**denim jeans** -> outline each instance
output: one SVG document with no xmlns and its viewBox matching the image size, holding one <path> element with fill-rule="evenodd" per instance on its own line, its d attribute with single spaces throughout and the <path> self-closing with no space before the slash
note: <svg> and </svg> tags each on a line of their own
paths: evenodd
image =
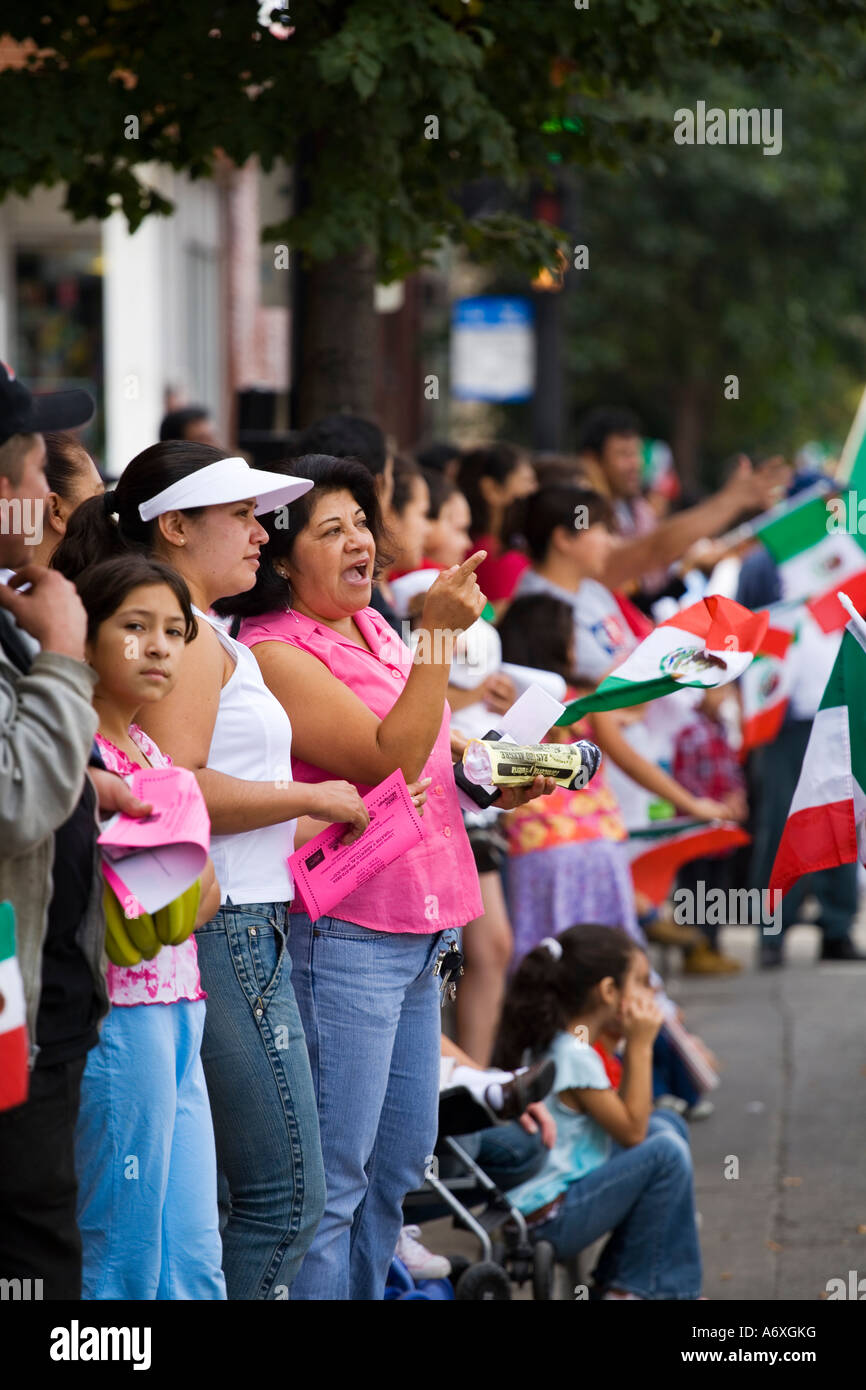
<svg viewBox="0 0 866 1390">
<path fill-rule="evenodd" d="M 217 1219 L 216 1170 L 213 1130 L 200 1054 L 205 1002 L 182 1000 L 176 1002 L 113 1007 L 103 1024 L 99 1044 L 90 1052 L 82 1084 L 76 1139 L 76 1163 L 79 1179 L 79 1223 L 83 1246 L 83 1298 L 97 1300 L 223 1300 L 226 1296 Z"/>
<path fill-rule="evenodd" d="M 569 1259 L 605 1234 L 611 1232 L 593 1276 L 599 1288 L 615 1288 L 652 1300 L 691 1300 L 700 1296 L 702 1272 L 695 1217 L 691 1155 L 684 1121 L 673 1112 L 656 1112 L 651 1118 L 648 1134 L 642 1143 L 628 1149 L 616 1148 L 608 1160 L 567 1188 L 563 1206 L 554 1217 L 534 1227 L 533 1237 L 553 1242 L 558 1259 Z"/>
<path fill-rule="evenodd" d="M 325 1215 L 292 1289 L 292 1299 L 380 1300 L 402 1222 L 402 1202 L 407 1192 L 419 1186 L 436 1141 L 441 1029 L 438 980 L 432 972 L 441 939 L 456 933 L 416 935 L 379 932 L 326 916 L 313 923 L 306 913 L 292 914 L 290 946 L 297 999 L 306 1034 L 319 1113 L 327 1190 Z"/>
<path fill-rule="evenodd" d="M 202 1054 L 213 1119 L 218 1164 L 230 1195 L 230 1211 L 223 1233 L 223 1267 L 229 1300 L 285 1298 L 314 1234 L 324 1207 L 325 1193 L 317 1115 L 304 1034 L 292 986 L 286 903 L 231 904 L 230 899 L 213 919 L 197 930 L 200 974 L 208 997 Z"/>
<path fill-rule="evenodd" d="M 545 1164 L 547 1151 L 538 1132 L 531 1135 L 516 1120 L 506 1124 L 493 1126 L 473 1134 L 459 1137 L 457 1141 L 503 1192 L 521 1184 L 537 1174 Z M 445 1158 L 440 1165 L 440 1175 L 447 1176 Z"/>
<path fill-rule="evenodd" d="M 689 1107 L 696 1105 L 701 1099 L 701 1092 L 695 1085 L 688 1069 L 671 1042 L 664 1026 L 658 1034 L 654 1042 L 652 1063 L 653 1075 L 653 1094 L 654 1100 L 663 1095 L 672 1095 L 686 1102 Z"/>
</svg>

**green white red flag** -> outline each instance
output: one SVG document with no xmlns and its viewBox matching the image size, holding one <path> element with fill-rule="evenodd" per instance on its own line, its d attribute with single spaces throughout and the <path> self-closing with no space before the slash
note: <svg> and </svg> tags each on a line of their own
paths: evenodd
<svg viewBox="0 0 866 1390">
<path fill-rule="evenodd" d="M 754 613 L 728 598 L 712 595 L 681 611 L 657 626 L 619 666 L 601 682 L 593 693 L 571 703 L 557 721 L 558 725 L 569 726 L 588 713 L 626 707 L 665 696 L 685 686 L 710 688 L 723 685 L 741 676 L 759 649 L 768 625 L 767 611 Z"/>
<path fill-rule="evenodd" d="M 740 755 L 743 759 L 754 749 L 775 739 L 782 725 L 787 708 L 791 682 L 791 649 L 797 639 L 798 630 L 804 614 L 803 604 L 780 604 L 769 608 L 769 623 L 759 651 L 740 679 L 742 710 L 742 740 Z"/>
<path fill-rule="evenodd" d="M 772 870 L 769 888 L 786 893 L 803 874 L 866 859 L 866 623 L 854 612 L 846 626 L 837 658 L 815 717 L 798 782 Z"/>
<path fill-rule="evenodd" d="M 840 525 L 834 505 L 824 497 L 814 497 L 800 506 L 795 506 L 764 525 L 755 527 L 755 535 L 764 544 L 779 568 L 783 595 L 788 601 L 804 601 L 809 611 L 824 632 L 838 631 L 847 624 L 848 616 L 836 596 L 839 589 L 844 588 L 858 610 L 866 607 L 866 537 L 860 535 L 855 525 L 846 530 Z"/>
<path fill-rule="evenodd" d="M 676 875 L 683 866 L 694 859 L 727 852 L 750 842 L 751 837 L 742 827 L 733 822 L 722 821 L 708 822 L 681 817 L 668 820 L 652 822 L 638 829 L 630 829 L 626 847 L 630 862 L 635 891 L 643 894 L 656 906 L 661 906 L 670 894 Z"/>
<path fill-rule="evenodd" d="M 9 902 L 0 902 L 0 1112 L 24 1103 L 28 1096 L 29 1079 L 28 1060 L 28 1042 L 23 984 L 15 949 L 15 925 L 14 910 Z"/>
</svg>

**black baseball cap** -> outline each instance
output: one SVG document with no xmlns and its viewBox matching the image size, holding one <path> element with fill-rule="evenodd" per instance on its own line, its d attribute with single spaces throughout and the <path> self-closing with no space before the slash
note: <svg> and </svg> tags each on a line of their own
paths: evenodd
<svg viewBox="0 0 866 1390">
<path fill-rule="evenodd" d="M 86 424 L 93 416 L 96 402 L 86 390 L 77 389 L 34 395 L 17 379 L 14 372 L 6 363 L 0 362 L 0 447 L 16 434 L 42 433 L 48 431 L 69 429 Z"/>
</svg>

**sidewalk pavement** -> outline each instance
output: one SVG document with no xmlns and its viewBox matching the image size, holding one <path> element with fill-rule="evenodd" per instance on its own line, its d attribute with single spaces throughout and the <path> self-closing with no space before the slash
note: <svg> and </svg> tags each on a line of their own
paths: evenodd
<svg viewBox="0 0 866 1390">
<path fill-rule="evenodd" d="M 668 982 L 672 996 L 684 1007 L 689 1028 L 703 1036 L 724 1067 L 712 1117 L 691 1127 L 705 1272 L 704 1293 L 712 1300 L 812 1300 L 826 1297 L 827 1281 L 857 1269 L 866 1276 L 866 963 L 814 963 L 821 943 L 815 927 L 801 926 L 788 933 L 785 968 L 762 972 L 754 970 L 755 929 L 730 927 L 723 932 L 722 948 L 743 961 L 745 971 L 737 977 L 675 977 Z M 863 918 L 855 932 L 861 948 L 866 947 Z"/>
</svg>

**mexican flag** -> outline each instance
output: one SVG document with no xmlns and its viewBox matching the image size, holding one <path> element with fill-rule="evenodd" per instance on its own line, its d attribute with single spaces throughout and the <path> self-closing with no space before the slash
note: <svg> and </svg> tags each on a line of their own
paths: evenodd
<svg viewBox="0 0 866 1390">
<path fill-rule="evenodd" d="M 23 985 L 15 950 L 15 927 L 14 910 L 9 902 L 0 902 L 0 1112 L 23 1103 L 27 1100 L 29 1085 L 28 1057 L 29 1053 Z"/>
<path fill-rule="evenodd" d="M 802 600 L 824 632 L 837 631 L 846 625 L 847 614 L 835 595 L 842 586 L 858 608 L 866 608 L 866 537 L 856 533 L 856 518 L 851 532 L 844 499 L 839 501 L 816 496 L 802 505 L 795 507 L 755 530 L 756 537 L 764 544 L 779 567 L 784 599 L 792 601 Z"/>
<path fill-rule="evenodd" d="M 627 847 L 635 890 L 645 895 L 656 906 L 660 906 L 669 896 L 676 875 L 681 867 L 692 860 L 710 855 L 725 853 L 750 842 L 750 835 L 734 822 L 723 821 L 707 822 L 681 817 L 652 823 L 639 829 L 630 829 Z"/>
<path fill-rule="evenodd" d="M 753 749 L 775 739 L 783 722 L 789 698 L 791 677 L 790 649 L 797 638 L 797 632 L 804 610 L 802 604 L 780 604 L 769 608 L 769 625 L 758 652 L 740 680 L 742 707 L 742 741 L 740 755 L 743 759 Z"/>
<path fill-rule="evenodd" d="M 723 685 L 740 677 L 750 664 L 764 637 L 768 623 L 767 612 L 754 613 L 728 598 L 712 595 L 681 611 L 657 626 L 617 668 L 601 682 L 595 692 L 571 703 L 557 721 L 558 725 L 569 726 L 588 713 L 621 708 L 656 699 L 687 686 L 709 688 Z"/>
<path fill-rule="evenodd" d="M 839 652 L 813 724 L 800 775 L 771 874 L 770 891 L 779 889 L 784 895 L 803 874 L 866 858 L 866 713 L 866 622 L 854 612 L 846 626 Z"/>
</svg>

